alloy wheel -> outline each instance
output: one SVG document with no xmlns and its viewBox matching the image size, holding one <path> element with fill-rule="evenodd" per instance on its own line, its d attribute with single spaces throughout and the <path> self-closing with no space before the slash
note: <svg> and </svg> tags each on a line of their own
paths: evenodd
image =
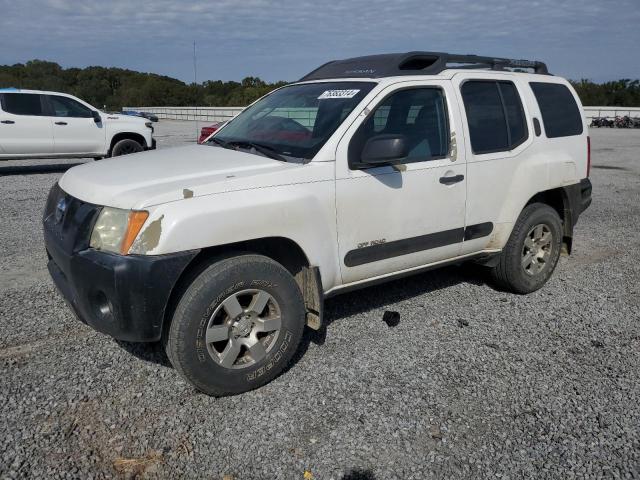
<svg viewBox="0 0 640 480">
<path fill-rule="evenodd" d="M 525 272 L 530 275 L 536 275 L 543 271 L 549 263 L 551 257 L 553 245 L 553 235 L 548 225 L 544 224 L 538 224 L 531 229 L 526 235 L 522 251 L 521 264 Z"/>
<path fill-rule="evenodd" d="M 212 314 L 207 325 L 205 340 L 209 354 L 214 361 L 225 368 L 238 369 L 249 367 L 263 360 L 276 343 L 281 327 L 281 310 L 275 298 L 266 291 L 258 289 L 247 289 L 232 294 L 222 301 Z"/>
</svg>

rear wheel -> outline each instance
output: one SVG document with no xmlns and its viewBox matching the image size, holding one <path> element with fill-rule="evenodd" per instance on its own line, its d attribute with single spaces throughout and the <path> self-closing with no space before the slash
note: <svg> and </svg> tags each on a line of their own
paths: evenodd
<svg viewBox="0 0 640 480">
<path fill-rule="evenodd" d="M 528 205 L 522 212 L 500 257 L 499 262 L 492 270 L 492 277 L 500 287 L 521 294 L 529 293 L 539 289 L 547 282 L 556 267 L 560 254 L 562 242 L 562 222 L 557 212 L 547 205 L 539 203 Z"/>
<path fill-rule="evenodd" d="M 135 153 L 140 152 L 144 149 L 142 145 L 136 141 L 132 139 L 124 139 L 117 142 L 113 147 L 111 152 L 111 156 L 113 157 Z"/>
<path fill-rule="evenodd" d="M 284 267 L 269 258 L 258 255 L 243 255 L 222 260 L 210 266 L 195 278 L 185 291 L 177 306 L 165 341 L 167 354 L 176 370 L 201 391 L 216 396 L 242 393 L 268 383 L 284 370 L 298 347 L 304 326 L 305 310 L 301 292 L 294 279 Z"/>
</svg>

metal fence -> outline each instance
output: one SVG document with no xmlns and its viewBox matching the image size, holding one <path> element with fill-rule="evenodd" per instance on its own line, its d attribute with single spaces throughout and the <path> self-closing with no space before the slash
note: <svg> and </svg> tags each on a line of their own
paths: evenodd
<svg viewBox="0 0 640 480">
<path fill-rule="evenodd" d="M 242 111 L 244 107 L 124 107 L 123 110 L 130 110 L 143 111 L 155 114 L 161 119 L 186 120 L 195 120 L 209 122 L 221 122 L 226 121 L 234 117 Z M 634 118 L 640 118 L 640 108 L 626 107 L 588 106 L 584 108 L 586 118 L 590 121 L 593 117 L 604 117 L 613 119 L 617 116 L 628 116 Z M 281 111 L 282 115 L 290 118 L 294 118 L 306 126 L 312 126 L 315 118 L 315 109 L 294 108 Z"/>
</svg>

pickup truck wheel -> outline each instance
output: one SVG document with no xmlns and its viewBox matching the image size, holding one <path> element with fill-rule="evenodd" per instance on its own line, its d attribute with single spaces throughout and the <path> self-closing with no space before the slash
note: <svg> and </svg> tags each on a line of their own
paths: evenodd
<svg viewBox="0 0 640 480">
<path fill-rule="evenodd" d="M 285 369 L 299 345 L 305 322 L 305 310 L 301 291 L 291 274 L 278 263 L 264 256 L 248 254 L 225 259 L 215 263 L 199 274 L 185 290 L 178 303 L 165 339 L 166 352 L 175 369 L 198 389 L 210 395 L 219 396 L 242 393 L 266 384 Z"/>
<path fill-rule="evenodd" d="M 539 289 L 547 282 L 556 267 L 560 254 L 562 242 L 562 224 L 558 213 L 546 204 L 536 203 L 528 206 L 522 212 L 500 257 L 499 263 L 492 269 L 492 277 L 500 287 L 515 293 L 526 294 Z"/>
<path fill-rule="evenodd" d="M 143 146 L 135 140 L 129 139 L 124 139 L 117 142 L 113 147 L 111 152 L 111 156 L 113 157 L 135 153 L 143 151 Z"/>
</svg>

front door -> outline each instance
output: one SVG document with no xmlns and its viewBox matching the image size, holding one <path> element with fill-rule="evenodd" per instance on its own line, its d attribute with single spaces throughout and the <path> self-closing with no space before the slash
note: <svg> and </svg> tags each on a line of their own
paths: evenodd
<svg viewBox="0 0 640 480">
<path fill-rule="evenodd" d="M 452 258 L 459 254 L 464 236 L 464 227 L 466 192 L 466 166 L 461 135 L 461 119 L 458 109 L 448 100 L 455 97 L 448 81 L 406 81 L 388 88 L 374 99 L 349 129 L 338 146 L 336 154 L 336 191 L 338 238 L 343 283 L 347 284 Z M 400 165 L 367 167 L 360 164 L 362 151 L 367 140 L 379 135 L 402 135 L 407 140 L 408 155 Z"/>
<path fill-rule="evenodd" d="M 102 124 L 94 121 L 91 109 L 71 98 L 57 95 L 48 95 L 53 133 L 55 154 L 69 154 L 73 155 L 82 154 L 96 154 L 103 153 L 105 149 L 105 131 Z"/>
</svg>

